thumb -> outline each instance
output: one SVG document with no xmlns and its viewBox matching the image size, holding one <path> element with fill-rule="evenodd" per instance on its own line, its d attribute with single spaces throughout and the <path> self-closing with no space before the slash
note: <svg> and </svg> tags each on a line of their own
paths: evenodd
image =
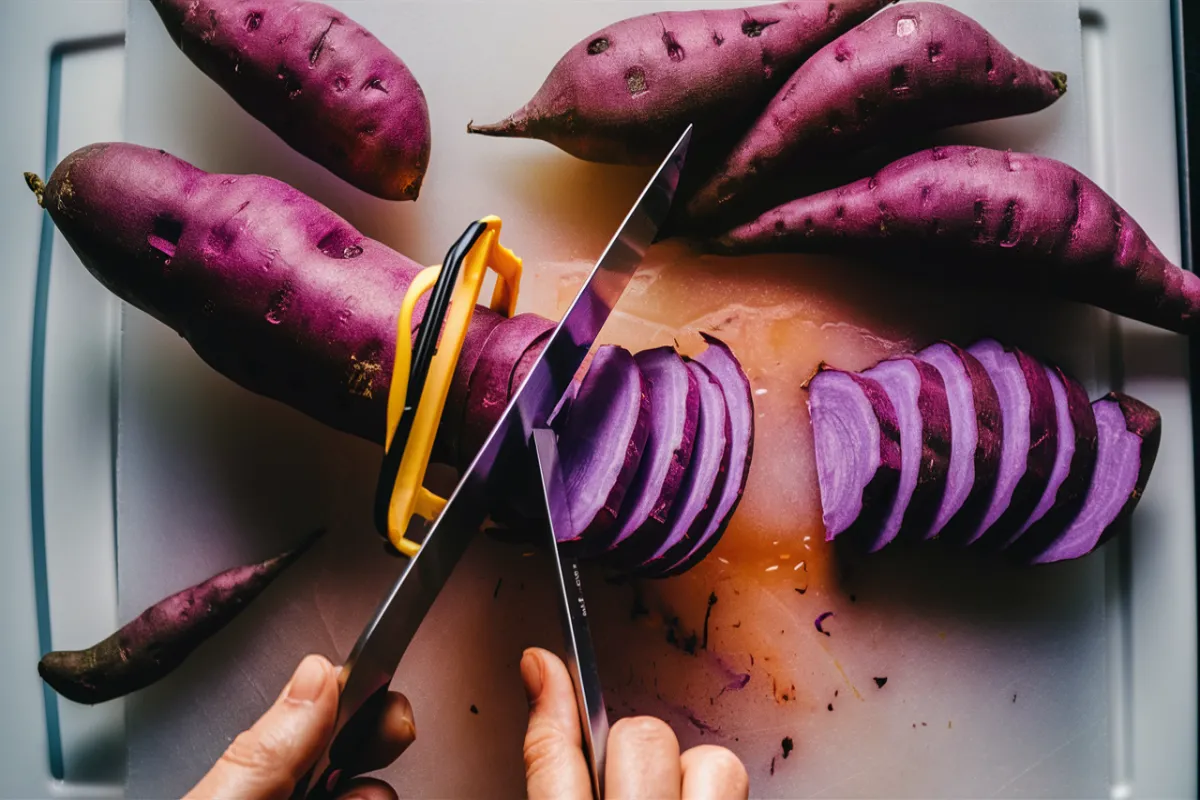
<svg viewBox="0 0 1200 800">
<path fill-rule="evenodd" d="M 332 733 L 337 711 L 338 691 L 334 668 L 324 657 L 312 655 L 304 659 L 272 707 L 248 730 L 238 735 L 210 771 L 188 794 L 185 800 L 239 797 L 248 800 L 264 800 L 289 797 L 297 781 L 316 759 Z"/>
<path fill-rule="evenodd" d="M 583 756 L 580 724 L 572 680 L 563 662 L 551 653 L 537 648 L 526 650 L 520 664 L 522 677 L 530 706 L 530 716 L 524 744 L 524 756 L 527 784 L 527 796 L 532 800 L 552 798 L 591 798 L 591 786 L 587 766 Z"/>
</svg>

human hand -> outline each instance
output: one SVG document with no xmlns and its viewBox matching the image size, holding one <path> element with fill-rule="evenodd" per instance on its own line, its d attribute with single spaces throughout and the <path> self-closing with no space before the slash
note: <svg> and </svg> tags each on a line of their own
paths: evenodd
<svg viewBox="0 0 1200 800">
<path fill-rule="evenodd" d="M 605 777 L 605 798 L 653 798 L 657 800 L 723 800 L 748 797 L 749 779 L 743 764 L 730 750 L 714 745 L 700 745 L 682 753 L 675 735 L 666 723 L 653 717 L 624 718 L 613 725 L 608 738 Z M 531 710 L 524 748 L 528 797 L 532 800 L 591 797 L 591 783 L 581 747 L 581 730 L 572 680 L 563 662 L 548 651 L 532 648 L 524 653 L 520 668 Z"/>
<path fill-rule="evenodd" d="M 310 655 L 303 660 L 271 708 L 248 730 L 237 736 L 206 776 L 187 795 L 185 800 L 281 800 L 291 795 L 297 782 L 310 768 L 320 755 L 332 735 L 338 708 L 338 669 L 322 656 Z M 414 741 L 416 733 L 410 704 L 402 694 L 391 692 L 380 716 L 379 730 L 349 768 L 349 774 L 359 774 L 383 768 L 396 759 Z M 357 800 L 394 800 L 398 796 L 386 783 L 373 779 L 357 779 L 346 784 L 341 797 L 353 796 Z"/>
</svg>

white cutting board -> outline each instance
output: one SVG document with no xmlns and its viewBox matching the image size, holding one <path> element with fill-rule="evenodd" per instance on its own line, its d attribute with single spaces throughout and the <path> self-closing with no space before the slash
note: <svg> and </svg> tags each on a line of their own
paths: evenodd
<svg viewBox="0 0 1200 800">
<path fill-rule="evenodd" d="M 1107 315 L 1072 306 L 966 291 L 817 258 L 716 259 L 670 244 L 656 248 L 605 338 L 643 349 L 717 327 L 745 361 L 757 394 L 759 434 L 750 485 L 737 522 L 706 564 L 678 580 L 642 587 L 648 614 L 631 619 L 632 589 L 589 583 L 612 716 L 647 712 L 668 718 L 685 746 L 714 741 L 732 747 L 747 764 L 756 796 L 1101 796 L 1109 792 L 1110 764 L 1104 554 L 1047 569 L 1016 571 L 926 553 L 882 554 L 840 578 L 821 536 L 800 381 L 820 358 L 856 369 L 897 348 L 914 348 L 937 336 L 996 335 L 1065 362 L 1096 396 L 1108 388 Z M 140 312 L 125 309 L 119 452 L 119 553 L 121 618 L 218 570 L 276 552 L 318 522 L 333 532 L 244 615 L 166 681 L 129 700 L 129 797 L 182 793 L 273 698 L 302 654 L 315 650 L 342 659 L 395 572 L 368 520 L 379 451 L 242 390 L 205 367 L 183 341 Z M 727 2 L 392 2 L 357 0 L 335 3 L 402 55 L 426 91 L 433 123 L 433 157 L 419 203 L 389 204 L 357 193 L 292 152 L 240 109 L 172 46 L 148 0 L 132 0 L 128 33 L 128 138 L 173 153 L 211 171 L 264 173 L 282 178 L 334 208 L 367 233 L 425 263 L 435 263 L 468 222 L 491 212 L 504 218 L 503 241 L 527 261 L 523 307 L 557 315 L 633 200 L 648 171 L 585 164 L 543 143 L 468 137 L 467 120 L 494 121 L 525 102 L 569 45 L 613 20 L 657 9 L 739 5 Z M 385 775 L 407 796 L 517 796 L 524 790 L 520 745 L 526 715 L 516 666 L 524 645 L 559 646 L 546 561 L 483 539 L 467 555 L 411 647 L 396 680 L 415 706 L 421 740 Z M 1040 153 L 1089 168 L 1078 12 L 1075 2 L 1012 3 L 954 2 L 1021 56 L 1071 75 L 1071 92 L 1043 114 L 960 129 L 944 138 Z M 678 616 L 676 641 L 702 630 L 712 591 L 709 647 L 693 656 L 668 642 L 669 619 Z M 813 618 L 832 609 L 829 638 L 815 632 Z M 743 672 L 752 678 L 740 692 L 721 689 Z M 783 737 L 796 746 L 785 760 Z"/>
</svg>

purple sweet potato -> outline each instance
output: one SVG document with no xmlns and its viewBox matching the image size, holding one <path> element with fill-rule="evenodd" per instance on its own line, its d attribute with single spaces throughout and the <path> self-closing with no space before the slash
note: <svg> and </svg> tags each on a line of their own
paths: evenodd
<svg viewBox="0 0 1200 800">
<path fill-rule="evenodd" d="M 427 105 L 422 89 L 403 61 L 370 33 L 338 10 L 319 3 L 297 0 L 152 0 L 169 34 L 180 50 L 242 107 L 297 151 L 364 191 L 389 200 L 416 200 L 430 156 L 431 134 Z"/>
<path fill-rule="evenodd" d="M 682 485 L 692 457 L 700 416 L 700 383 L 696 375 L 671 346 L 641 351 L 634 358 L 646 384 L 650 411 L 648 433 L 636 474 L 628 491 L 617 522 L 605 545 L 606 550 L 623 549 L 630 538 L 662 540 L 678 493 Z"/>
<path fill-rule="evenodd" d="M 1046 563 L 1083 556 L 1105 542 L 1132 513 L 1143 493 L 1156 458 L 1161 436 L 1161 418 L 1157 411 L 1129 396 L 1114 392 L 1092 404 L 1097 427 L 1098 446 L 1095 467 L 1086 497 L 1078 513 L 1045 550 L 1032 559 L 1036 563 Z"/>
<path fill-rule="evenodd" d="M 459 463 L 467 464 L 484 443 L 515 391 L 513 376 L 519 361 L 535 342 L 543 343 L 555 324 L 541 317 L 533 314 L 521 314 L 500 322 L 484 344 L 481 355 L 470 377 L 459 447 Z"/>
<path fill-rule="evenodd" d="M 695 361 L 687 361 L 686 366 L 696 376 L 699 386 L 700 411 L 692 457 L 685 474 L 669 518 L 665 533 L 647 553 L 639 547 L 641 543 L 629 540 L 633 547 L 611 551 L 609 555 L 618 564 L 627 564 L 630 558 L 640 561 L 634 571 L 638 574 L 657 575 L 673 567 L 697 547 L 716 511 L 716 498 L 720 498 L 728 474 L 731 457 L 731 423 L 721 386 L 706 367 Z"/>
<path fill-rule="evenodd" d="M 1018 559 L 1026 558 L 1045 549 L 1076 516 L 1085 501 L 1096 465 L 1097 451 L 1097 422 L 1086 392 L 1081 384 L 1058 367 L 1048 368 L 1052 384 L 1062 386 L 1062 398 L 1057 395 L 1059 428 L 1058 451 L 1052 480 L 1047 492 L 1014 542 L 1010 542 L 1007 549 Z"/>
<path fill-rule="evenodd" d="M 951 427 L 951 445 L 948 478 L 940 509 L 927 535 L 931 538 L 958 529 L 974 530 L 986 513 L 998 477 L 1003 425 L 998 393 L 986 370 L 973 355 L 952 343 L 938 342 L 917 353 L 916 357 L 936 367 L 944 379 Z"/>
<path fill-rule="evenodd" d="M 899 487 L 901 471 L 901 435 L 896 409 L 884 388 L 875 380 L 860 375 L 827 368 L 823 366 L 810 382 L 808 402 L 812 427 L 818 482 L 827 541 L 843 535 L 869 546 L 876 538 L 890 511 Z"/>
<path fill-rule="evenodd" d="M 967 542 L 991 548 L 1005 545 L 1014 533 L 1028 520 L 1046 489 L 1055 463 L 1058 433 L 1055 397 L 1044 367 L 1020 349 L 1007 347 L 994 340 L 985 338 L 967 349 L 984 366 L 997 390 L 1003 422 L 1003 434 L 997 483 L 986 514 L 977 528 L 968 535 Z"/>
<path fill-rule="evenodd" d="M 638 470 L 651 424 L 651 407 L 645 380 L 632 355 L 624 348 L 608 345 L 598 349 L 580 385 L 560 435 L 561 467 L 573 525 L 572 530 L 559 532 L 559 543 L 581 554 L 589 554 L 603 548 L 608 539 L 607 533 L 616 520 L 625 496 Z"/>
<path fill-rule="evenodd" d="M 872 146 L 884 140 L 919 134 L 955 125 L 1035 112 L 1053 104 L 1066 90 L 1066 75 L 1037 68 L 1013 54 L 971 18 L 947 6 L 933 3 L 906 3 L 884 11 L 835 39 L 797 69 L 703 189 L 688 203 L 689 215 L 700 220 L 732 207 L 745 207 L 769 180 L 784 171 L 821 162 L 832 155 Z"/>
<path fill-rule="evenodd" d="M 653 13 L 622 20 L 579 41 L 559 60 L 531 101 L 503 121 L 488 125 L 468 125 L 469 132 L 495 136 L 542 139 L 581 159 L 598 162 L 642 165 L 657 164 L 688 124 L 695 124 L 697 142 L 751 119 L 799 65 L 822 46 L 894 0 L 798 0 L 746 8 Z"/>
<path fill-rule="evenodd" d="M 722 389 L 730 422 L 729 448 L 730 461 L 719 498 L 709 499 L 717 504 L 706 529 L 699 537 L 696 546 L 674 565 L 663 570 L 663 576 L 675 575 L 686 571 L 704 559 L 719 541 L 740 503 L 748 478 L 753 453 L 755 430 L 753 396 L 750 383 L 739 361 L 728 346 L 714 336 L 700 333 L 708 347 L 694 359 L 706 368 Z"/>
<path fill-rule="evenodd" d="M 916 498 L 904 503 L 914 477 L 905 474 L 904 448 L 916 432 L 929 439 L 928 420 L 938 420 L 944 411 L 928 403 L 922 409 L 917 376 L 902 374 L 899 364 L 920 363 L 944 377 L 949 433 L 949 475 L 934 524 L 958 541 L 1000 552 L 1017 563 L 1041 563 L 1085 556 L 1113 535 L 1139 500 L 1153 467 L 1161 435 L 1159 413 L 1135 399 L 1115 392 L 1089 405 L 1083 387 L 1060 368 L 1042 364 L 1022 351 L 985 338 L 966 350 L 940 342 L 912 356 L 884 361 L 858 375 L 822 367 L 809 383 L 809 402 L 819 487 L 828 540 L 842 535 L 871 552 L 893 540 L 899 515 L 907 526 Z"/>
<path fill-rule="evenodd" d="M 79 703 L 97 704 L 137 691 L 161 679 L 178 667 L 194 650 L 224 627 L 310 546 L 323 531 L 317 531 L 292 550 L 257 564 L 232 568 L 159 601 L 106 639 L 84 650 L 48 652 L 39 662 L 38 671 L 43 680 L 62 696 Z"/>
<path fill-rule="evenodd" d="M 450 408 L 459 410 L 458 425 L 448 424 L 436 442 L 438 446 L 432 453 L 433 457 L 448 463 L 460 463 L 458 448 L 465 422 L 465 412 L 470 382 L 474 368 L 479 361 L 491 334 L 504 318 L 497 315 L 488 315 L 469 325 L 462 344 L 459 360 L 447 394 L 445 416 Z"/>
<path fill-rule="evenodd" d="M 1200 277 L 1170 263 L 1127 212 L 1084 175 L 1063 163 L 1044 157 L 963 146 L 933 148 L 895 161 L 868 179 L 784 204 L 724 234 L 716 247 L 729 254 L 775 250 L 915 255 L 961 271 L 982 272 L 1005 285 L 1047 290 L 1067 299 L 1078 300 L 1173 331 L 1191 332 L 1200 327 Z"/>
<path fill-rule="evenodd" d="M 179 332 L 207 364 L 245 388 L 287 404 L 332 427 L 380 443 L 385 433 L 386 407 L 400 303 L 421 266 L 360 233 L 327 208 L 280 181 L 260 176 L 208 174 L 162 151 L 117 143 L 92 145 L 70 154 L 60 163 L 45 186 L 30 178 L 56 225 L 90 272 L 115 294 Z M 525 348 L 507 346 L 492 333 L 483 357 L 512 359 L 503 365 L 488 364 L 507 381 Z M 444 440 L 448 427 L 462 425 L 466 399 L 447 403 L 439 440 Z M 482 305 L 475 310 L 470 329 L 497 327 L 502 318 Z M 490 430 L 504 406 L 492 404 L 477 423 Z M 469 385 L 470 359 L 460 361 L 454 383 Z M 413 325 L 420 323 L 424 302 L 414 312 Z"/>
<path fill-rule="evenodd" d="M 949 470 L 951 439 L 950 413 L 944 380 L 936 368 L 915 358 L 902 357 L 884 361 L 862 373 L 863 377 L 876 380 L 888 395 L 895 410 L 900 434 L 901 466 L 899 486 L 891 508 L 875 539 L 868 548 L 871 552 L 882 548 L 902 534 L 906 540 L 923 539 L 933 525 L 945 491 Z"/>
</svg>

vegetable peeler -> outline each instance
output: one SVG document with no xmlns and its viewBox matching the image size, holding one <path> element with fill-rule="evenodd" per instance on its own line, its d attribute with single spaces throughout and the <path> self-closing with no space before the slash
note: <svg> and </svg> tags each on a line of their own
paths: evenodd
<svg viewBox="0 0 1200 800">
<path fill-rule="evenodd" d="M 330 745 L 296 789 L 295 798 L 334 796 L 345 777 L 343 767 L 375 726 L 395 670 L 423 620 L 488 513 L 507 492 L 513 476 L 536 470 L 544 499 L 545 535 L 559 582 L 559 605 L 566 641 L 567 663 L 575 685 L 584 748 L 595 798 L 602 797 L 607 720 L 577 562 L 559 554 L 555 533 L 570 528 L 570 509 L 558 463 L 557 438 L 548 423 L 670 210 L 693 131 L 689 124 L 644 189 L 548 340 L 534 365 L 449 498 L 443 499 L 422 486 L 435 434 L 464 337 L 487 268 L 499 274 L 491 307 L 510 316 L 516 306 L 521 260 L 499 245 L 500 220 L 490 216 L 471 224 L 447 254 L 444 265 L 423 270 L 406 294 L 398 323 L 397 350 L 388 402 L 386 449 L 374 503 L 374 524 L 406 558 L 396 582 L 363 630 L 340 672 L 339 712 Z M 411 320 L 418 298 L 431 294 L 414 342 L 410 343 Z M 433 522 L 420 544 L 408 537 L 415 516 Z"/>
</svg>

